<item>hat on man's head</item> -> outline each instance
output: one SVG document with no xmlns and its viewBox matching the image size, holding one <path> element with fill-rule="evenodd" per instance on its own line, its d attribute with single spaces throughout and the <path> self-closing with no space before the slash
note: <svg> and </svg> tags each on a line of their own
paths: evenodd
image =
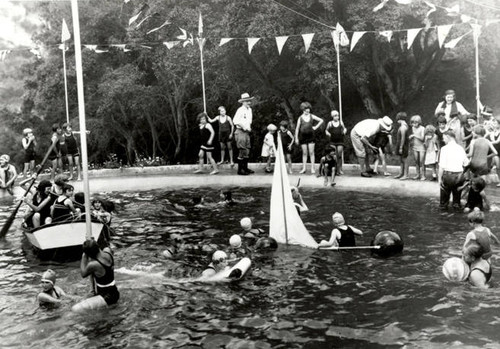
<svg viewBox="0 0 500 349">
<path fill-rule="evenodd" d="M 25 128 L 23 131 L 23 135 L 25 135 L 25 136 L 30 133 L 34 133 L 33 132 L 31 128 Z"/>
<path fill-rule="evenodd" d="M 241 96 L 241 98 L 237 101 L 240 103 L 242 103 L 246 101 L 251 101 L 255 98 L 253 97 L 249 97 L 251 96 L 247 93 L 243 93 Z"/>
<path fill-rule="evenodd" d="M 5 162 L 9 162 L 10 160 L 10 156 L 6 154 L 4 154 L 0 156 L 0 160 L 4 160 Z"/>
<path fill-rule="evenodd" d="M 484 106 L 481 111 L 481 114 L 485 116 L 491 116 L 493 115 L 493 111 L 492 108 L 488 107 L 489 106 Z"/>
<path fill-rule="evenodd" d="M 386 130 L 391 130 L 392 128 L 393 121 L 387 116 L 382 117 L 384 118 L 379 118 L 378 120 L 380 125 Z"/>
</svg>

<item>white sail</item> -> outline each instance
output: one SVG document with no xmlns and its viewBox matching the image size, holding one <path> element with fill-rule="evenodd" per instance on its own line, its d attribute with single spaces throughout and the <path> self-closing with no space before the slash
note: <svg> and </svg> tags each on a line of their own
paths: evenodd
<svg viewBox="0 0 500 349">
<path fill-rule="evenodd" d="M 270 232 L 270 237 L 274 238 L 278 243 L 298 245 L 313 248 L 317 248 L 318 244 L 308 232 L 301 219 L 294 204 L 292 196 L 285 162 L 285 158 L 279 133 L 278 134 L 278 143 L 271 195 L 270 210 L 270 222 L 269 226 Z"/>
</svg>

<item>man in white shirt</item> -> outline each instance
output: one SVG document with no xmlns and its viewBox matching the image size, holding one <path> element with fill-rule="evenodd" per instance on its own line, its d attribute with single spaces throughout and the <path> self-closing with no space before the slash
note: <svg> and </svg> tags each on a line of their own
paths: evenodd
<svg viewBox="0 0 500 349">
<path fill-rule="evenodd" d="M 351 132 L 351 139 L 361 170 L 361 177 L 371 177 L 374 172 L 369 165 L 368 151 L 378 154 L 378 148 L 370 143 L 369 138 L 381 132 L 390 133 L 392 129 L 393 122 L 387 115 L 379 119 L 366 119 L 359 122 L 355 125 Z"/>
<path fill-rule="evenodd" d="M 234 133 L 235 141 L 239 152 L 237 160 L 238 164 L 238 175 L 247 175 L 255 172 L 248 169 L 248 159 L 251 147 L 250 141 L 251 123 L 252 125 L 253 116 L 251 106 L 251 101 L 255 98 L 244 92 L 238 102 L 242 104 L 242 106 L 238 108 L 233 118 L 233 123 L 236 129 Z"/>
<path fill-rule="evenodd" d="M 461 206 L 460 201 L 461 191 L 459 188 L 463 185 L 465 178 L 463 174 L 464 168 L 468 163 L 469 161 L 464 149 L 456 141 L 454 131 L 448 130 L 443 134 L 443 138 L 446 145 L 441 148 L 439 160 L 439 171 L 438 178 L 440 185 L 440 207 L 444 209 L 448 207 L 451 193 L 453 197 L 453 206 L 457 208 Z"/>
</svg>

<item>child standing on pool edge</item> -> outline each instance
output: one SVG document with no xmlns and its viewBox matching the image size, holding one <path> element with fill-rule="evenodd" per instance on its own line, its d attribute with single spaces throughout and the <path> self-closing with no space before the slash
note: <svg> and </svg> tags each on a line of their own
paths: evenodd
<svg viewBox="0 0 500 349">
<path fill-rule="evenodd" d="M 332 216 L 332 220 L 335 228 L 332 231 L 329 241 L 322 240 L 318 246 L 318 248 L 327 247 L 349 247 L 356 246 L 355 235 L 363 235 L 362 231 L 350 225 L 346 225 L 343 215 L 336 211 Z"/>
<path fill-rule="evenodd" d="M 342 168 L 343 157 L 344 141 L 344 137 L 347 132 L 347 130 L 340 118 L 340 113 L 336 110 L 332 110 L 331 113 L 332 120 L 328 122 L 326 128 L 325 133 L 329 139 L 330 145 L 335 147 L 336 155 L 336 162 L 337 166 L 335 175 L 343 175 Z"/>
<path fill-rule="evenodd" d="M 262 158 L 267 160 L 265 171 L 267 174 L 272 172 L 271 162 L 272 164 L 272 159 L 276 157 L 276 146 L 274 137 L 277 127 L 273 124 L 269 124 L 267 127 L 268 132 L 265 136 L 263 143 L 261 154 Z"/>
<path fill-rule="evenodd" d="M 299 174 L 304 174 L 306 171 L 307 158 L 309 154 L 311 165 L 311 174 L 315 174 L 315 137 L 314 132 L 323 124 L 323 120 L 317 116 L 312 114 L 311 113 L 312 105 L 308 102 L 301 102 L 300 107 L 303 112 L 298 119 L 295 132 L 295 141 L 297 145 L 301 144 L 302 152 L 302 161 L 303 167 Z M 313 125 L 316 120 L 317 124 Z"/>
<path fill-rule="evenodd" d="M 224 106 L 218 107 L 219 115 L 212 119 L 208 116 L 208 121 L 211 123 L 218 121 L 219 123 L 219 139 L 221 150 L 221 155 L 220 162 L 217 164 L 220 165 L 224 163 L 226 147 L 228 152 L 231 167 L 234 167 L 233 152 L 232 147 L 232 143 L 234 131 L 234 125 L 232 120 L 230 116 L 226 115 L 226 110 Z"/>
<path fill-rule="evenodd" d="M 214 149 L 213 145 L 213 141 L 215 133 L 212 127 L 208 122 L 208 117 L 206 113 L 203 112 L 198 114 L 197 119 L 199 124 L 200 136 L 200 140 L 201 144 L 199 154 L 199 162 L 198 169 L 193 173 L 202 173 L 204 158 L 206 153 L 207 159 L 211 164 L 214 170 L 209 175 L 214 175 L 218 173 L 217 165 L 215 161 L 212 156 L 212 152 Z"/>
<path fill-rule="evenodd" d="M 280 122 L 279 133 L 281 140 L 284 154 L 285 154 L 286 161 L 289 174 L 292 174 L 292 164 L 291 153 L 294 141 L 294 137 L 292 133 L 288 128 L 288 121 L 284 120 Z"/>
</svg>

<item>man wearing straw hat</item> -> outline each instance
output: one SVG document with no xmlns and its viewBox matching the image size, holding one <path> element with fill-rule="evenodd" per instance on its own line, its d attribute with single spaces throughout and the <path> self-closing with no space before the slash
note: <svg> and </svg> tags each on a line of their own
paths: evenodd
<svg viewBox="0 0 500 349">
<path fill-rule="evenodd" d="M 251 147 L 250 138 L 251 127 L 253 116 L 251 106 L 251 101 L 255 98 L 244 92 L 238 102 L 242 104 L 237 110 L 233 118 L 233 123 L 236 128 L 234 135 L 237 147 L 239 152 L 237 160 L 238 164 L 238 175 L 247 175 L 255 172 L 249 169 L 248 168 L 248 159 Z"/>
</svg>

